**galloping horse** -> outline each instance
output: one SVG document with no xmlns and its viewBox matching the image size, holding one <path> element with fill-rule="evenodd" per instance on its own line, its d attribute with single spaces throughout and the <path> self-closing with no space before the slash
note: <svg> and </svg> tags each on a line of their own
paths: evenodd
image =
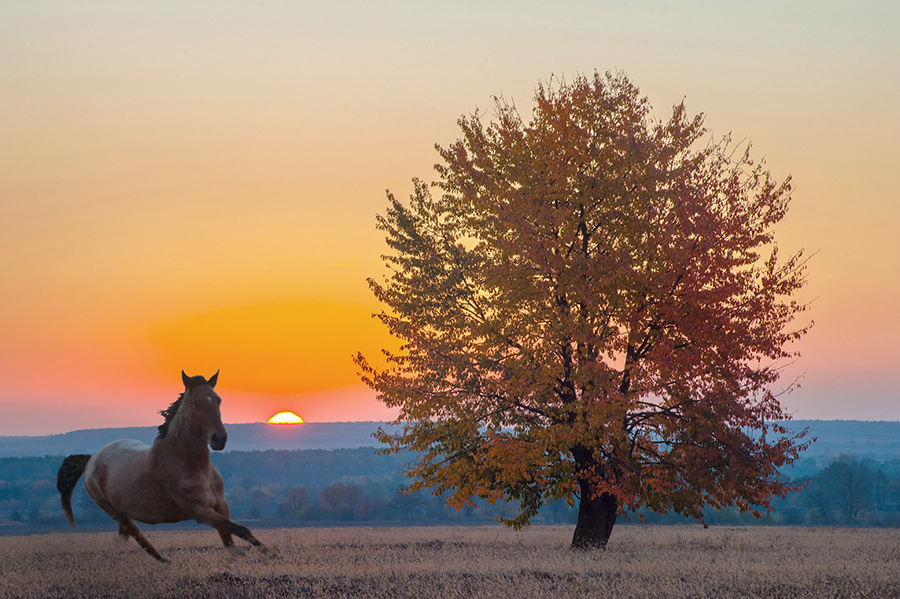
<svg viewBox="0 0 900 599">
<path fill-rule="evenodd" d="M 124 538 L 133 537 L 142 548 L 159 561 L 167 562 L 143 535 L 135 521 L 151 524 L 179 522 L 192 519 L 216 529 L 226 547 L 236 551 L 232 535 L 237 535 L 269 555 L 269 550 L 257 540 L 248 528 L 231 520 L 229 506 L 225 498 L 222 476 L 210 460 L 208 445 L 215 450 L 223 450 L 228 437 L 220 415 L 221 399 L 214 390 L 219 372 L 207 380 L 201 376 L 189 377 L 182 371 L 185 390 L 169 408 L 160 412 L 165 419 L 153 444 L 149 446 L 136 440 L 124 439 L 111 442 L 92 455 L 69 455 L 63 462 L 57 475 L 57 487 L 60 492 L 62 507 L 70 524 L 75 527 L 71 504 L 72 493 L 79 478 L 84 474 L 86 490 L 93 500 L 119 524 L 119 535 Z"/>
</svg>

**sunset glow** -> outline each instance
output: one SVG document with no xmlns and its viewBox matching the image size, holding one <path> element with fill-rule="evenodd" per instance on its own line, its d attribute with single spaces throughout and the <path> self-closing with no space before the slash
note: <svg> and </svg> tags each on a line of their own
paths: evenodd
<svg viewBox="0 0 900 599">
<path fill-rule="evenodd" d="M 271 417 L 268 421 L 268 424 L 283 425 L 294 425 L 303 423 L 303 419 L 292 412 L 279 412 Z"/>
<path fill-rule="evenodd" d="M 179 372 L 209 375 L 218 370 L 224 422 L 262 422 L 289 404 L 309 422 L 392 419 L 394 415 L 361 382 L 352 358 L 359 351 L 378 366 L 382 348 L 400 347 L 373 314 L 381 310 L 366 281 L 386 274 L 382 256 L 391 253 L 374 218 L 387 207 L 386 188 L 404 200 L 412 190 L 411 179 L 435 180 L 436 143 L 446 148 L 461 136 L 457 120 L 477 110 L 489 121 L 493 95 L 501 95 L 530 115 L 534 87 L 552 76 L 622 70 L 640 87 L 661 119 L 683 98 L 690 114 L 705 113 L 709 132 L 749 140 L 777 179 L 793 176 L 792 209 L 776 231 L 784 257 L 802 248 L 813 255 L 802 302 L 811 302 L 815 326 L 797 347 L 803 358 L 783 373 L 784 387 L 800 376 L 801 388 L 780 399 L 797 418 L 898 419 L 900 305 L 900 203 L 893 171 L 900 152 L 900 3 L 793 3 L 526 3 L 512 11 L 502 3 L 301 3 L 278 0 L 266 3 L 98 2 L 86 3 L 5 2 L 0 9 L 0 407 L 0 435 L 54 434 L 82 428 L 159 425 L 159 414 L 183 389 Z"/>
</svg>

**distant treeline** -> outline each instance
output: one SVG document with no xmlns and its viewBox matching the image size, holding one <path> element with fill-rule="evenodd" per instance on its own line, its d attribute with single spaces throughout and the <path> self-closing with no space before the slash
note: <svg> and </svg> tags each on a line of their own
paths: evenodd
<svg viewBox="0 0 900 599">
<path fill-rule="evenodd" d="M 425 492 L 408 493 L 410 480 L 401 473 L 402 466 L 413 458 L 409 455 L 380 455 L 372 448 L 328 450 L 280 450 L 214 453 L 212 459 L 223 475 L 233 516 L 239 520 L 265 520 L 296 525 L 359 522 L 429 523 L 454 524 L 487 522 L 515 514 L 515 506 L 501 501 L 491 505 L 479 500 L 476 507 L 459 511 L 446 505 L 445 498 Z M 732 509 L 706 512 L 709 524 L 836 525 L 900 527 L 900 460 L 876 461 L 844 456 L 836 459 L 805 460 L 784 476 L 809 483 L 805 488 L 775 502 L 776 511 L 759 519 Z M 0 523 L 5 531 L 25 532 L 30 528 L 68 527 L 60 509 L 55 477 L 63 456 L 0 458 Z M 72 500 L 77 524 L 104 524 L 112 521 L 92 502 L 80 482 Z M 546 505 L 534 523 L 575 523 L 575 510 L 562 501 Z M 644 512 L 643 516 L 651 523 L 685 523 L 684 517 Z"/>
</svg>

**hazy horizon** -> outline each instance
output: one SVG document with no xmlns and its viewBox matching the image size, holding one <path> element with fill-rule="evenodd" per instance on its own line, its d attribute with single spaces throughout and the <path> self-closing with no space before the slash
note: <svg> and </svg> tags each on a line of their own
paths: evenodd
<svg viewBox="0 0 900 599">
<path fill-rule="evenodd" d="M 336 420 L 334 421 L 306 421 L 294 424 L 274 424 L 262 421 L 252 422 L 223 422 L 226 427 L 238 425 L 262 425 L 269 426 L 275 429 L 283 429 L 300 428 L 308 424 L 318 425 L 325 424 L 390 424 L 391 420 Z M 157 424 L 144 424 L 121 426 L 111 426 L 79 428 L 50 433 L 26 434 L 21 435 L 0 433 L 0 438 L 7 437 L 39 437 L 58 436 L 85 431 L 129 429 L 155 429 L 161 422 Z M 889 424 L 900 423 L 900 419 L 812 419 L 794 419 L 782 422 L 800 425 L 806 422 L 827 423 L 831 422 L 846 423 L 876 424 L 883 423 Z"/>
</svg>

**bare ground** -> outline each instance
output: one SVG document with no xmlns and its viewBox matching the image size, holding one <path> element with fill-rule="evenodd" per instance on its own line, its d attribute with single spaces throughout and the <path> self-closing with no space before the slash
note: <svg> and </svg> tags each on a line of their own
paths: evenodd
<svg viewBox="0 0 900 599">
<path fill-rule="evenodd" d="M 671 598 L 796 598 L 801 597 L 900 598 L 900 532 L 890 530 L 803 528 L 654 527 L 617 526 L 608 551 L 576 553 L 568 549 L 571 527 L 534 527 L 517 533 L 502 527 L 378 528 L 320 528 L 260 530 L 258 536 L 278 554 L 270 559 L 254 550 L 236 557 L 219 546 L 215 531 L 161 531 L 145 525 L 146 535 L 172 563 L 158 564 L 132 542 L 122 543 L 111 533 L 62 533 L 0 538 L 0 598 L 192 597 L 233 599 L 267 597 L 382 598 L 507 597 L 545 599 L 560 597 Z"/>
</svg>

